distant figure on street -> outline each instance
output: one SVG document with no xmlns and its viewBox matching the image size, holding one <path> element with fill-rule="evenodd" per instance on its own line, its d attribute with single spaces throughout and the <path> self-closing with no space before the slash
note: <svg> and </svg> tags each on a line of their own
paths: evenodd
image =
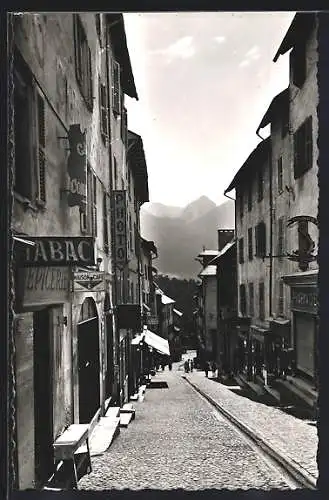
<svg viewBox="0 0 329 500">
<path fill-rule="evenodd" d="M 161 364 L 162 371 L 164 371 L 165 367 L 165 363 L 163 361 Z"/>
<path fill-rule="evenodd" d="M 192 373 L 193 371 L 193 362 L 190 358 L 188 361 L 189 365 L 189 369 Z"/>
<path fill-rule="evenodd" d="M 189 371 L 189 363 L 187 359 L 184 363 L 184 367 L 185 373 L 188 373 Z"/>
<path fill-rule="evenodd" d="M 209 365 L 208 361 L 206 361 L 204 367 L 205 375 L 208 379 Z"/>
<path fill-rule="evenodd" d="M 171 372 L 172 368 L 172 363 L 170 362 L 169 361 L 168 366 L 168 367 Z"/>
<path fill-rule="evenodd" d="M 216 374 L 217 366 L 215 361 L 213 361 L 212 364 L 212 375 L 214 379 L 216 376 Z"/>
</svg>

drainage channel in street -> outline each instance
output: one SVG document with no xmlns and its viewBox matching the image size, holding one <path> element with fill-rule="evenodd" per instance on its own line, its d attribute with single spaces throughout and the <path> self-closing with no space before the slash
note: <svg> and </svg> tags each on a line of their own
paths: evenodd
<svg viewBox="0 0 329 500">
<path fill-rule="evenodd" d="M 292 489 L 296 489 L 305 488 L 315 490 L 316 486 L 315 480 L 307 475 L 299 468 L 297 464 L 293 463 L 282 455 L 249 428 L 221 406 L 203 391 L 190 381 L 184 374 L 182 377 L 201 397 L 207 401 L 212 408 L 214 416 L 219 420 L 223 419 L 229 423 L 241 437 L 245 439 L 254 451 L 256 451 L 271 468 L 279 471 L 287 484 Z"/>
</svg>

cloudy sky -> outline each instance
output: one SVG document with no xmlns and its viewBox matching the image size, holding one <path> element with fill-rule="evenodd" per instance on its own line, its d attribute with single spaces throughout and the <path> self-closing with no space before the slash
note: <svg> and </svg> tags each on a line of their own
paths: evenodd
<svg viewBox="0 0 329 500">
<path fill-rule="evenodd" d="M 288 56 L 283 56 L 274 64 L 273 58 L 294 16 L 293 12 L 241 13 L 129 13 L 124 16 L 129 51 L 139 98 L 139 102 L 127 98 L 129 128 L 142 136 L 149 174 L 150 201 L 182 207 L 204 194 L 218 204 L 224 201 L 223 192 L 247 157 L 260 140 L 255 132 L 260 121 L 273 97 L 288 85 Z"/>
</svg>

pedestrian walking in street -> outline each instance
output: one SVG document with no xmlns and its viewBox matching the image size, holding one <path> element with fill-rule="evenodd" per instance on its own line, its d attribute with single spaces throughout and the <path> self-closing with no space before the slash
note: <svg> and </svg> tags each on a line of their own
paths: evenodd
<svg viewBox="0 0 329 500">
<path fill-rule="evenodd" d="M 161 364 L 162 371 L 166 370 L 165 369 L 165 365 L 163 361 Z"/>
<path fill-rule="evenodd" d="M 169 371 L 173 370 L 172 369 L 172 364 L 170 361 L 168 365 Z"/>
<path fill-rule="evenodd" d="M 216 376 L 216 374 L 217 366 L 215 361 L 213 361 L 212 364 L 212 377 L 215 378 Z"/>
<path fill-rule="evenodd" d="M 190 372 L 193 372 L 193 361 L 190 359 L 188 360 L 189 364 L 189 368 Z"/>
<path fill-rule="evenodd" d="M 184 367 L 185 373 L 188 373 L 189 371 L 189 363 L 187 359 L 184 363 Z"/>
<path fill-rule="evenodd" d="M 208 379 L 209 365 L 208 361 L 206 361 L 204 367 L 205 375 Z"/>
</svg>

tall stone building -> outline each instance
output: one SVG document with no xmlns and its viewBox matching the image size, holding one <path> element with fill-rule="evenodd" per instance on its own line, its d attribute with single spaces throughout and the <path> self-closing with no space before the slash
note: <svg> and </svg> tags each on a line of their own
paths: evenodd
<svg viewBox="0 0 329 500">
<path fill-rule="evenodd" d="M 14 59 L 13 67 L 14 199 L 13 215 L 15 291 L 14 353 L 15 365 L 15 434 L 12 439 L 16 446 L 16 488 L 42 487 L 54 470 L 53 443 L 70 423 L 89 423 L 98 418 L 109 404 L 128 399 L 127 391 L 123 394 L 123 384 L 129 371 L 126 363 L 122 362 L 119 326 L 116 313 L 117 305 L 127 299 L 119 294 L 117 267 L 127 263 L 127 242 L 130 238 L 126 225 L 118 240 L 119 227 L 113 209 L 124 209 L 115 213 L 124 220 L 130 208 L 114 193 L 126 194 L 128 188 L 127 151 L 127 115 L 124 104 L 124 94 L 137 99 L 137 95 L 126 40 L 122 14 L 66 13 L 24 14 L 14 16 L 12 55 Z M 142 188 L 141 201 L 148 195 L 146 173 L 141 181 Z M 132 211 L 138 226 L 139 209 L 136 205 Z"/>
</svg>

